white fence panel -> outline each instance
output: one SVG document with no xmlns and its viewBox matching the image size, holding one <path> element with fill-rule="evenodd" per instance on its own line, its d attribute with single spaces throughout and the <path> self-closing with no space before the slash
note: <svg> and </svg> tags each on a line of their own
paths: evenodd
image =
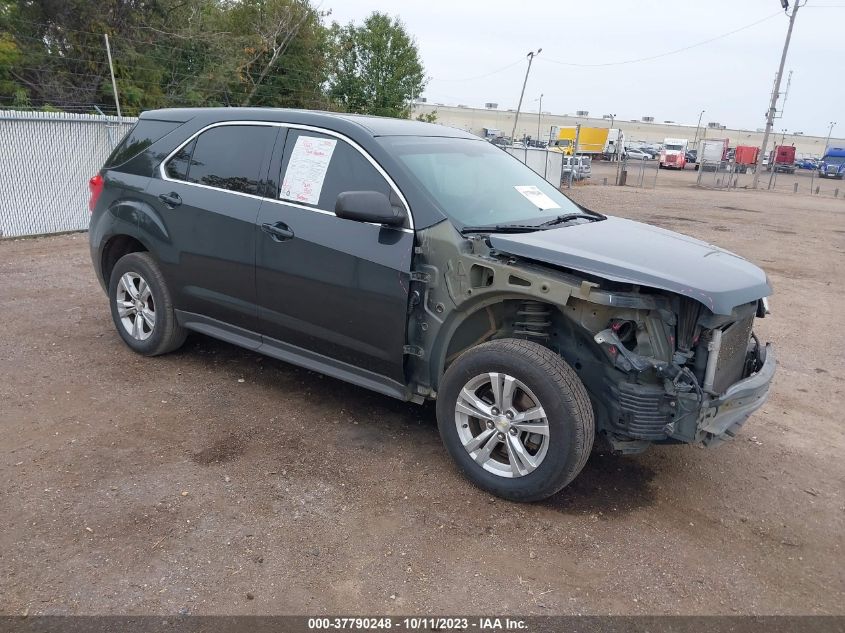
<svg viewBox="0 0 845 633">
<path fill-rule="evenodd" d="M 89 197 L 88 180 L 99 170 L 114 147 L 138 119 L 133 118 L 52 112 L 0 111 L 0 237 L 36 235 L 87 229 L 89 221 L 88 201 Z"/>
<path fill-rule="evenodd" d="M 563 156 L 560 152 L 553 151 L 537 148 L 518 148 L 506 147 L 505 151 L 517 158 L 557 188 L 561 183 L 563 164 L 562 160 Z"/>
</svg>

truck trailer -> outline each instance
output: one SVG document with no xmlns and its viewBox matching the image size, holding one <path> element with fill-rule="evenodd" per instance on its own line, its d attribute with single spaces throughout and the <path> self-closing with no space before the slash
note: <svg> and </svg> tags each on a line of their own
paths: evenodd
<svg viewBox="0 0 845 633">
<path fill-rule="evenodd" d="M 600 156 L 604 155 L 613 156 L 617 154 L 618 148 L 622 146 L 624 136 L 619 129 L 611 128 L 581 127 L 578 133 L 576 126 L 552 126 L 549 148 L 567 155 L 577 154 L 581 155 Z M 577 148 L 575 147 L 576 135 L 578 141 Z"/>
</svg>

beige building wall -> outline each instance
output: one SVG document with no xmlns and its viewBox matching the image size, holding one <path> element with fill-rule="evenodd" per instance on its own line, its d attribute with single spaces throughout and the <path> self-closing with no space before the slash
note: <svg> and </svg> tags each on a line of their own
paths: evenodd
<svg viewBox="0 0 845 633">
<path fill-rule="evenodd" d="M 437 111 L 437 123 L 461 129 L 482 136 L 484 127 L 500 129 L 505 136 L 510 136 L 513 126 L 515 112 L 509 111 L 434 105 L 436 104 L 416 104 L 413 116 Z M 627 143 L 643 142 L 648 143 L 662 142 L 666 137 L 685 138 L 692 142 L 696 134 L 696 125 L 635 122 L 616 118 L 612 126 L 623 130 Z M 538 134 L 538 122 L 541 140 L 547 140 L 551 126 L 572 126 L 577 123 L 592 127 L 610 127 L 610 119 L 567 116 L 544 113 L 538 118 L 538 112 L 520 112 L 516 138 L 528 135 L 535 139 Z M 761 146 L 763 132 L 734 129 L 706 129 L 706 121 L 702 121 L 702 126 L 698 132 L 698 138 L 728 138 L 731 146 L 742 145 Z M 795 144 L 798 157 L 805 155 L 818 157 L 823 154 L 826 137 L 786 134 L 785 145 Z M 771 150 L 773 139 L 780 145 L 782 133 L 770 135 L 769 146 Z M 845 140 L 832 137 L 830 143 L 845 146 Z"/>
</svg>

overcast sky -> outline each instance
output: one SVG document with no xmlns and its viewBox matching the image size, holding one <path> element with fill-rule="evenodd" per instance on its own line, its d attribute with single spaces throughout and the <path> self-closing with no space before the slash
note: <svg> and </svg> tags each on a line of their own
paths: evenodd
<svg viewBox="0 0 845 633">
<path fill-rule="evenodd" d="M 754 129 L 762 126 L 788 23 L 778 0 L 722 0 L 669 2 L 662 0 L 522 1 L 472 0 L 323 0 L 321 9 L 331 9 L 331 19 L 341 22 L 359 21 L 376 9 L 399 17 L 417 41 L 429 81 L 424 95 L 429 101 L 482 107 L 485 102 L 498 102 L 501 109 L 516 108 L 530 50 L 543 49 L 532 66 L 522 110 L 537 111 L 537 98 L 543 93 L 543 110 L 559 114 L 588 110 L 592 116 L 614 113 L 623 120 L 651 116 L 656 119 L 695 124 L 703 108 L 705 121 Z M 783 118 L 776 120 L 774 128 L 825 136 L 830 121 L 838 121 L 833 136 L 845 136 L 845 0 L 808 0 L 797 16 L 781 89 L 785 90 L 788 70 L 794 71 Z M 744 30 L 681 52 L 635 63 L 617 63 L 659 55 L 723 35 L 747 26 Z M 561 64 L 608 64 L 591 68 Z"/>
</svg>

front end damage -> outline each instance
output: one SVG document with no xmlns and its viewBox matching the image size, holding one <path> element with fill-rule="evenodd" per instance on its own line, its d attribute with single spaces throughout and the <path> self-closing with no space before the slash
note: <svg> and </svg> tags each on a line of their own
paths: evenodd
<svg viewBox="0 0 845 633">
<path fill-rule="evenodd" d="M 495 250 L 485 236 L 461 237 L 447 221 L 419 233 L 409 311 L 407 365 L 416 400 L 435 396 L 439 377 L 461 352 L 484 341 L 499 338 L 529 338 L 554 350 L 575 369 L 591 396 L 598 431 L 617 452 L 640 452 L 653 443 L 685 442 L 712 445 L 733 437 L 749 416 L 765 402 L 775 370 L 775 357 L 770 344 L 762 345 L 752 331 L 753 321 L 767 313 L 764 300 L 754 300 L 734 307 L 730 314 L 715 314 L 702 303 L 679 294 L 640 285 L 608 280 Z"/>
</svg>

